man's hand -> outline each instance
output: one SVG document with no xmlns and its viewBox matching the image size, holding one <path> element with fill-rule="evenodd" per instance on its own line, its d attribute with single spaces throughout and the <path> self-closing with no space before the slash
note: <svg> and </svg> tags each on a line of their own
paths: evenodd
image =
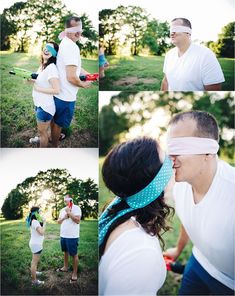
<svg viewBox="0 0 235 296">
<path fill-rule="evenodd" d="M 179 257 L 180 253 L 177 247 L 175 247 L 167 249 L 164 253 L 163 251 L 163 255 L 173 259 L 174 261 Z"/>
<path fill-rule="evenodd" d="M 65 210 L 68 215 L 71 211 L 72 210 L 68 207 L 66 207 Z"/>
</svg>

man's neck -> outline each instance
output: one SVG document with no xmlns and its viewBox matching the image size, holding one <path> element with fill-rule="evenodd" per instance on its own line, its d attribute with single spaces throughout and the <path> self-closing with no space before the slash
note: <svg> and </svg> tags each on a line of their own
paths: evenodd
<svg viewBox="0 0 235 296">
<path fill-rule="evenodd" d="M 217 160 L 215 159 L 201 174 L 194 179 L 191 183 L 193 194 L 193 196 L 195 204 L 199 203 L 204 197 L 208 191 L 212 183 L 217 170 Z"/>
<path fill-rule="evenodd" d="M 181 44 L 177 46 L 178 50 L 178 54 L 180 58 L 187 50 L 190 46 L 191 45 L 191 41 L 190 40 L 188 41 L 183 44 Z"/>
</svg>

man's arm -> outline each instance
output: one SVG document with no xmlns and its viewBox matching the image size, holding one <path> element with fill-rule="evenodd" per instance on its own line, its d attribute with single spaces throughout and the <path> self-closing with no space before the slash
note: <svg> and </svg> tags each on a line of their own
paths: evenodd
<svg viewBox="0 0 235 296">
<path fill-rule="evenodd" d="M 219 84 L 205 85 L 204 88 L 207 92 L 208 91 L 220 91 L 222 87 L 222 83 L 217 83 Z"/>
<path fill-rule="evenodd" d="M 81 223 L 80 222 L 81 217 L 77 215 L 72 214 L 71 210 L 69 213 L 68 211 L 68 214 L 69 218 L 70 218 L 77 224 Z"/>
<path fill-rule="evenodd" d="M 166 76 L 164 76 L 164 77 L 161 84 L 161 91 L 167 91 L 168 89 L 168 82 Z"/>
<path fill-rule="evenodd" d="M 185 230 L 185 229 L 181 223 L 180 231 L 180 235 L 179 233 L 177 244 L 176 247 L 167 249 L 163 254 L 164 255 L 169 257 L 175 260 L 179 257 L 184 248 L 188 242 L 189 240 L 189 238 Z"/>
<path fill-rule="evenodd" d="M 66 68 L 66 76 L 68 81 L 72 84 L 78 87 L 85 88 L 86 88 L 90 87 L 91 83 L 90 81 L 81 81 L 77 75 L 76 73 L 77 67 L 78 66 L 72 65 L 67 65 Z"/>
<path fill-rule="evenodd" d="M 63 218 L 59 218 L 57 221 L 58 224 L 62 224 L 63 221 L 69 218 L 68 215 L 64 216 Z"/>
</svg>

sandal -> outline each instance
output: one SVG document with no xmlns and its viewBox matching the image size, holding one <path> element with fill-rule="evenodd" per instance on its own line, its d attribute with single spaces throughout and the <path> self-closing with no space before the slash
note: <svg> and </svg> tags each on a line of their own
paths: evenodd
<svg viewBox="0 0 235 296">
<path fill-rule="evenodd" d="M 65 139 L 66 137 L 67 136 L 63 133 L 61 133 L 59 139 L 61 141 Z"/>
<path fill-rule="evenodd" d="M 56 272 L 68 272 L 68 270 L 63 270 L 62 268 L 58 268 L 57 267 Z"/>
<path fill-rule="evenodd" d="M 70 284 L 77 282 L 78 279 L 75 279 L 71 278 L 70 280 Z"/>
</svg>

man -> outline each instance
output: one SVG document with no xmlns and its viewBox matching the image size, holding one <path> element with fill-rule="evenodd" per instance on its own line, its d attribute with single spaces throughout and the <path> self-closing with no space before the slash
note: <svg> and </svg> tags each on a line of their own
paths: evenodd
<svg viewBox="0 0 235 296">
<path fill-rule="evenodd" d="M 62 39 L 59 48 L 57 59 L 57 67 L 59 72 L 59 76 L 60 80 L 61 90 L 57 97 L 54 97 L 56 107 L 56 111 L 51 125 L 52 147 L 58 147 L 59 140 L 61 135 L 61 129 L 69 127 L 73 117 L 74 111 L 77 92 L 79 87 L 86 88 L 90 87 L 91 83 L 90 81 L 84 81 L 84 82 L 79 79 L 80 74 L 87 74 L 88 72 L 81 68 L 81 62 L 80 51 L 76 43 L 80 39 L 82 31 L 82 25 L 81 20 L 77 17 L 73 16 L 68 18 L 66 22 L 66 28 L 64 32 L 60 33 L 59 38 Z"/>
<path fill-rule="evenodd" d="M 79 240 L 80 225 L 81 214 L 82 216 L 81 210 L 79 206 L 73 204 L 73 199 L 68 195 L 64 197 L 64 201 L 67 206 L 61 210 L 59 216 L 58 223 L 61 224 L 60 232 L 60 236 L 61 248 L 64 253 L 64 265 L 62 268 L 58 268 L 56 272 L 68 272 L 68 264 L 69 254 L 73 259 L 73 270 L 71 279 L 70 283 L 76 282 L 77 278 L 78 258 L 77 251 Z"/>
<path fill-rule="evenodd" d="M 208 91 L 221 90 L 221 84 L 225 81 L 223 73 L 214 53 L 209 49 L 203 46 L 191 43 L 191 39 L 192 27 L 190 21 L 184 18 L 175 18 L 172 22 L 170 32 L 171 41 L 176 47 L 167 52 L 165 57 L 163 71 L 165 75 L 162 82 L 161 90 L 166 91 L 201 91 L 205 90 Z"/>
<path fill-rule="evenodd" d="M 197 111 L 191 111 L 178 114 L 171 119 L 170 123 L 168 145 L 168 151 L 174 163 L 176 183 L 174 190 L 175 209 L 181 221 L 182 225 L 179 237 L 175 248 L 168 249 L 164 254 L 176 260 L 183 250 L 189 239 L 192 241 L 193 245 L 192 255 L 185 269 L 180 290 L 178 295 L 233 295 L 234 291 L 234 264 L 235 260 L 234 251 L 235 243 L 234 233 L 235 221 L 234 217 L 235 209 L 235 169 L 225 162 L 217 159 L 217 152 L 219 148 L 218 141 L 219 135 L 217 122 L 213 116 L 205 112 Z"/>
</svg>

